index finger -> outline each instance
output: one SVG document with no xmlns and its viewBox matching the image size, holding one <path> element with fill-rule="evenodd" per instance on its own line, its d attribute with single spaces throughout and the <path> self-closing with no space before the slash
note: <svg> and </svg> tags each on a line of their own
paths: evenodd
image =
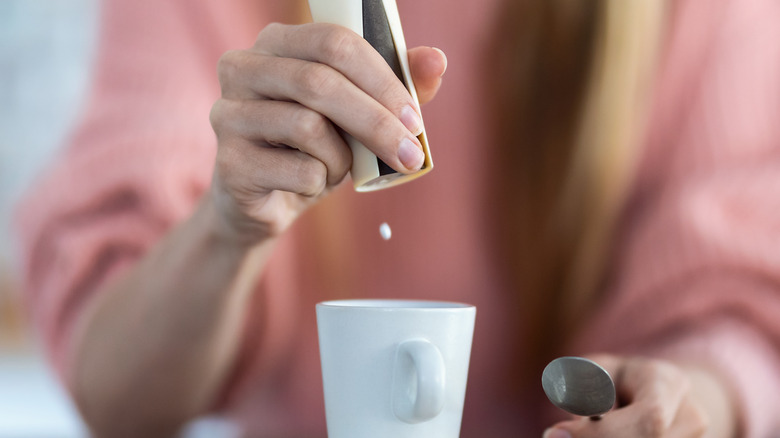
<svg viewBox="0 0 780 438">
<path fill-rule="evenodd" d="M 326 64 L 339 72 L 367 94 L 376 100 L 400 119 L 402 109 L 409 105 L 416 111 L 417 106 L 409 92 L 382 56 L 361 36 L 344 27 L 326 23 L 312 23 L 295 26 L 282 26 L 274 32 L 261 32 L 258 38 L 258 47 L 262 47 L 267 54 L 280 57 L 294 58 Z"/>
</svg>

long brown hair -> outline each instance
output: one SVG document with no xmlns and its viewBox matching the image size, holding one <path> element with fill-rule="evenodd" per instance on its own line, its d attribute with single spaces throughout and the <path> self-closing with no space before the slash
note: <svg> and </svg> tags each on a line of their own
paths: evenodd
<svg viewBox="0 0 780 438">
<path fill-rule="evenodd" d="M 664 18 L 665 2 L 658 0 L 505 0 L 500 8 L 494 45 L 484 58 L 486 93 L 495 123 L 493 145 L 494 179 L 484 207 L 496 212 L 495 239 L 498 257 L 512 290 L 519 332 L 525 334 L 525 347 L 518 355 L 533 379 L 538 377 L 540 367 L 550 359 L 597 301 L 612 232 L 631 175 L 638 144 Z M 309 21 L 305 0 L 289 2 L 289 13 L 302 21 Z"/>
<path fill-rule="evenodd" d="M 533 375 L 555 354 L 596 302 L 613 229 L 629 180 L 642 130 L 642 121 L 662 24 L 663 2 L 638 0 L 511 0 L 504 2 L 495 45 L 485 63 L 491 78 L 486 95 L 492 98 L 495 124 L 494 189 L 485 207 L 496 210 L 498 259 L 513 290 L 518 327 L 527 345 L 521 357 Z"/>
</svg>

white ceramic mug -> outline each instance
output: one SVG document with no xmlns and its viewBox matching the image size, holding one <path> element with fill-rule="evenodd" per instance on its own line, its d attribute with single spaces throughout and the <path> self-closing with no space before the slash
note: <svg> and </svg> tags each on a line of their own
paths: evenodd
<svg viewBox="0 0 780 438">
<path fill-rule="evenodd" d="M 427 301 L 375 300 L 344 300 L 319 303 L 316 307 L 328 434 L 329 438 L 455 438 L 459 436 L 476 310 L 474 306 L 458 303 Z"/>
</svg>

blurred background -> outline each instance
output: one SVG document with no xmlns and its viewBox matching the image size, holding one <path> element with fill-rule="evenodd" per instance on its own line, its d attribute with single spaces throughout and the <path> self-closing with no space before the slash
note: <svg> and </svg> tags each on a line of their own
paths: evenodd
<svg viewBox="0 0 780 438">
<path fill-rule="evenodd" d="M 34 332 L 28 323 L 20 297 L 17 257 L 12 219 L 14 205 L 42 170 L 55 156 L 74 126 L 84 107 L 91 75 L 99 24 L 99 0 L 0 0 L 0 438 L 58 438 L 87 437 L 88 433 L 76 410 L 45 361 Z M 228 421 L 218 418 L 205 417 L 193 421 L 182 430 L 181 438 L 234 437 L 239 433 Z"/>
<path fill-rule="evenodd" d="M 34 334 L 26 323 L 25 313 L 20 304 L 11 216 L 14 204 L 42 168 L 56 152 L 78 116 L 85 100 L 85 93 L 90 76 L 97 26 L 98 0 L 0 0 L 0 438 L 52 438 L 83 437 L 87 434 L 74 409 L 44 362 Z"/>
</svg>

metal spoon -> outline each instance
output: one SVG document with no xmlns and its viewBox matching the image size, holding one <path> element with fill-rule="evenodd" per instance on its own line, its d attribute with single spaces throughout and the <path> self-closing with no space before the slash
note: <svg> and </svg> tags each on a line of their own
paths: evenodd
<svg viewBox="0 0 780 438">
<path fill-rule="evenodd" d="M 542 376 L 542 386 L 551 403 L 561 409 L 575 415 L 591 417 L 593 419 L 597 419 L 613 407 L 616 399 L 615 385 L 609 373 L 602 367 L 593 361 L 579 357 L 561 357 L 550 362 L 544 370 Z"/>
</svg>

